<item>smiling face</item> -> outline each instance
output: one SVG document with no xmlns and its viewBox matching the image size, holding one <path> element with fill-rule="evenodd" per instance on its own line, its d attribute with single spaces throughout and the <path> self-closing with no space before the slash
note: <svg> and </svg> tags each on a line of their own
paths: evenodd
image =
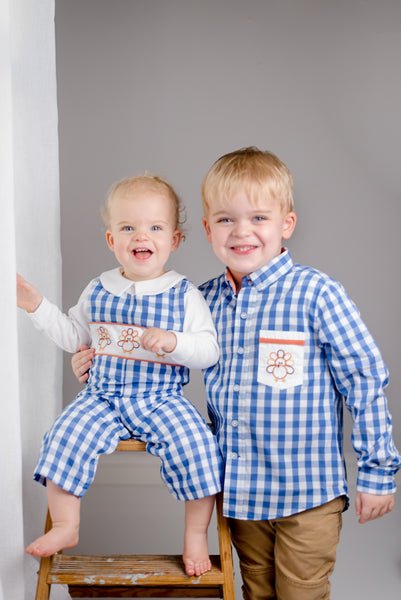
<svg viewBox="0 0 401 600">
<path fill-rule="evenodd" d="M 130 280 L 137 281 L 153 279 L 165 273 L 165 265 L 171 253 L 178 248 L 181 238 L 181 233 L 176 227 L 176 210 L 172 199 L 166 192 L 144 185 L 136 188 L 130 192 L 115 194 L 109 206 L 109 228 L 106 233 L 106 237 L 109 248 L 113 251 L 118 261 L 123 268 L 123 275 Z"/>
<path fill-rule="evenodd" d="M 215 254 L 229 269 L 237 285 L 238 290 L 241 286 L 243 277 L 259 269 L 270 262 L 274 258 L 280 254 L 282 246 L 282 240 L 290 238 L 295 227 L 296 217 L 294 211 L 283 214 L 280 202 L 276 199 L 267 194 L 256 197 L 251 201 L 246 191 L 239 189 L 228 198 L 224 200 L 214 198 L 203 221 L 208 241 L 212 244 Z"/>
</svg>

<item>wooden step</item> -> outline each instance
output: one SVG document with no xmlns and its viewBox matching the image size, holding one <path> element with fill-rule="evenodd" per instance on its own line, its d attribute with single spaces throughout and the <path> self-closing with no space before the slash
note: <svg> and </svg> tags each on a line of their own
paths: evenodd
<svg viewBox="0 0 401 600">
<path fill-rule="evenodd" d="M 178 555 L 80 555 L 56 554 L 53 558 L 47 577 L 48 584 L 67 584 L 71 586 L 137 586 L 146 587 L 171 585 L 190 587 L 195 586 L 200 588 L 218 586 L 224 584 L 224 575 L 221 570 L 220 557 L 216 555 L 211 556 L 212 569 L 199 577 L 188 577 L 183 570 L 182 556 Z"/>
</svg>

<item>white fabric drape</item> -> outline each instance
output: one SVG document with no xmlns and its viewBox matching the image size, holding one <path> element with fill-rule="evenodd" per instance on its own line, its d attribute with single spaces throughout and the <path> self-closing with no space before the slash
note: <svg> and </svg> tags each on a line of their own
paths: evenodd
<svg viewBox="0 0 401 600">
<path fill-rule="evenodd" d="M 4 224 L 0 238 L 1 278 L 4 286 L 0 298 L 0 309 L 3 316 L 3 339 L 7 346 L 2 349 L 0 365 L 2 385 L 2 417 L 0 421 L 1 462 L 0 487 L 0 514 L 2 535 L 0 537 L 0 600 L 12 597 L 16 600 L 22 600 L 24 596 L 23 557 L 21 550 L 23 542 L 22 509 L 20 425 L 18 390 L 18 374 L 16 329 L 17 321 L 15 303 L 15 257 L 13 195 L 13 159 L 11 66 L 9 42 L 9 29 L 10 17 L 7 4 L 3 2 L 1 6 L 0 77 L 2 84 L 0 115 L 1 122 L 0 151 L 1 173 L 0 177 L 1 211 Z"/>
<path fill-rule="evenodd" d="M 16 308 L 15 287 L 15 274 L 17 270 L 59 304 L 61 293 L 60 226 L 54 17 L 54 0 L 3 0 L 0 4 L 0 76 L 1 80 L 0 135 L 1 172 L 0 177 L 2 228 L 0 239 L 0 252 L 2 289 L 0 304 L 3 321 L 0 369 L 2 384 L 2 418 L 0 422 L 1 463 L 0 484 L 0 596 L 1 600 L 30 600 L 34 597 L 38 562 L 24 553 L 24 545 L 42 533 L 46 503 L 44 489 L 32 482 L 32 473 L 42 436 L 61 408 L 61 353 L 33 329 L 26 316 Z M 59 592 L 51 597 L 63 598 L 68 596 Z"/>
</svg>

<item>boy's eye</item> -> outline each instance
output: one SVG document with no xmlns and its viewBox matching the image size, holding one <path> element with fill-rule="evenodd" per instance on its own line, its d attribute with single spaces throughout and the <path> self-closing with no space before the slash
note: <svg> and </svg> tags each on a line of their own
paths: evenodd
<svg viewBox="0 0 401 600">
<path fill-rule="evenodd" d="M 126 225 L 128 226 L 124 226 L 123 229 L 123 231 L 132 232 L 134 230 L 132 226 Z"/>
<path fill-rule="evenodd" d="M 159 225 L 155 225 L 153 226 L 152 227 L 152 231 L 157 231 L 161 230 L 161 227 Z"/>
<path fill-rule="evenodd" d="M 219 218 L 217 222 L 218 223 L 227 223 L 231 222 L 231 219 L 228 217 L 222 217 L 224 218 Z"/>
<path fill-rule="evenodd" d="M 254 217 L 254 220 L 258 222 L 260 221 L 264 221 L 268 218 L 267 217 L 262 215 L 258 215 Z"/>
</svg>

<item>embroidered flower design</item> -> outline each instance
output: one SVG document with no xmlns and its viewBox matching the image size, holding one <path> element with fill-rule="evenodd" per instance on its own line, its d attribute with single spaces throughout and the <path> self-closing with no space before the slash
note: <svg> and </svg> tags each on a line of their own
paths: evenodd
<svg viewBox="0 0 401 600">
<path fill-rule="evenodd" d="M 276 352 L 271 352 L 266 370 L 268 373 L 272 374 L 276 382 L 280 381 L 284 382 L 288 375 L 292 375 L 295 371 L 293 365 L 292 354 L 281 349 Z"/>
<path fill-rule="evenodd" d="M 123 330 L 117 343 L 122 349 L 124 353 L 130 354 L 133 349 L 139 348 L 140 345 L 139 340 L 139 336 L 138 331 L 131 328 L 126 329 L 128 330 Z"/>
<path fill-rule="evenodd" d="M 103 351 L 106 347 L 107 345 L 111 344 L 111 338 L 108 329 L 105 327 L 101 326 L 97 328 L 98 336 L 98 341 L 99 349 Z"/>
</svg>

